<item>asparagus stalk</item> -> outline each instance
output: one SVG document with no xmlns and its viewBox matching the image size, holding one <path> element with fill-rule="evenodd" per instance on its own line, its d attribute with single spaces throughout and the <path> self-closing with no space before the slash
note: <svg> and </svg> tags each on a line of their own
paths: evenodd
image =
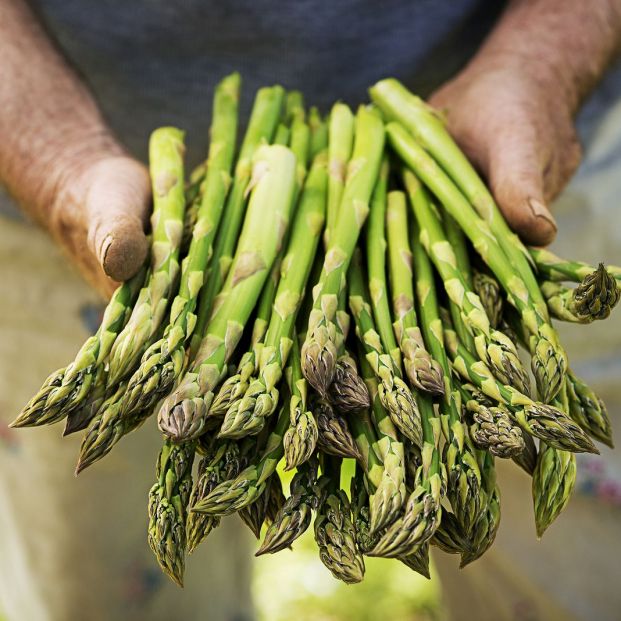
<svg viewBox="0 0 621 621">
<path fill-rule="evenodd" d="M 311 456 L 315 450 L 318 438 L 318 428 L 312 413 L 308 407 L 308 387 L 302 373 L 300 358 L 300 351 L 297 336 L 293 336 L 292 343 L 292 352 L 288 369 L 287 379 L 291 396 L 289 405 L 290 415 L 290 424 L 284 436 L 283 441 L 286 466 L 286 470 L 290 470 L 306 462 Z"/>
<path fill-rule="evenodd" d="M 556 332 L 550 323 L 547 309 L 537 286 L 536 288 L 538 298 L 534 298 L 530 287 L 508 258 L 488 224 L 478 216 L 470 204 L 439 166 L 410 136 L 399 124 L 392 123 L 387 126 L 387 134 L 392 145 L 407 164 L 435 194 L 448 212 L 453 216 L 506 291 L 509 302 L 520 312 L 523 321 L 529 332 L 529 346 L 532 359 L 531 364 L 541 399 L 548 402 L 554 397 L 562 385 L 567 365 L 567 359 Z M 513 350 L 507 350 L 512 368 L 516 361 Z M 445 252 L 442 245 L 438 251 Z M 430 242 L 430 251 L 435 243 Z M 417 211 L 417 218 L 423 215 Z M 428 228 L 426 220 L 423 228 Z"/>
<path fill-rule="evenodd" d="M 411 244 L 415 269 L 417 298 L 423 334 L 430 351 L 442 369 L 445 385 L 444 396 L 440 404 L 441 421 L 446 442 L 444 452 L 444 462 L 446 466 L 448 479 L 447 494 L 459 523 L 464 533 L 468 534 L 479 518 L 482 507 L 481 474 L 475 452 L 466 429 L 461 419 L 461 401 L 460 394 L 454 382 L 443 340 L 443 327 L 439 311 L 433 271 L 430 261 L 420 241 L 421 231 L 416 222 L 411 222 Z"/>
<path fill-rule="evenodd" d="M 462 554 L 460 567 L 464 567 L 482 556 L 492 545 L 496 536 L 500 522 L 500 491 L 497 484 L 493 456 L 487 452 L 483 452 L 480 466 L 481 472 L 482 485 L 486 498 L 482 513 L 469 536 L 469 546 Z"/>
<path fill-rule="evenodd" d="M 506 405 L 521 428 L 528 433 L 561 450 L 567 450 L 575 452 L 598 452 L 591 441 L 576 423 L 555 407 L 534 401 L 514 388 L 498 382 L 483 361 L 478 361 L 459 343 L 455 333 L 451 330 L 444 330 L 445 343 L 453 361 L 453 368 L 467 381 L 471 382 L 482 391 L 500 403 Z"/>
<path fill-rule="evenodd" d="M 335 227 L 340 203 L 344 188 L 347 165 L 351 156 L 354 137 L 354 116 L 350 108 L 345 104 L 338 102 L 332 108 L 328 125 L 328 194 L 326 227 L 324 235 L 324 239 L 327 246 L 330 233 Z"/>
<path fill-rule="evenodd" d="M 356 541 L 361 552 L 364 554 L 375 546 L 380 536 L 371 534 L 368 484 L 365 480 L 365 475 L 361 466 L 357 463 L 355 474 L 351 481 L 350 488 L 350 492 L 352 515 L 353 522 L 356 533 Z"/>
<path fill-rule="evenodd" d="M 191 507 L 191 511 L 218 516 L 228 515 L 238 511 L 253 502 L 263 494 L 266 488 L 266 481 L 275 471 L 278 463 L 283 455 L 283 437 L 289 423 L 289 412 L 284 406 L 280 412 L 275 426 L 268 438 L 263 454 L 258 463 L 247 467 L 235 478 L 221 483 L 206 496 Z"/>
<path fill-rule="evenodd" d="M 387 248 L 386 233 L 387 191 L 389 168 L 388 159 L 384 157 L 378 178 L 373 192 L 367 225 L 366 244 L 367 272 L 371 306 L 374 319 L 384 351 L 393 357 L 395 366 L 400 370 L 402 362 L 400 350 L 393 333 L 386 277 L 386 252 Z"/>
<path fill-rule="evenodd" d="M 493 406 L 486 406 L 473 399 L 466 401 L 466 408 L 472 414 L 475 424 L 474 429 L 471 428 L 471 436 L 478 447 L 489 451 L 493 456 L 504 458 L 510 458 L 520 454 L 525 450 L 525 442 L 522 433 L 513 421 L 507 408 L 500 404 Z"/>
<path fill-rule="evenodd" d="M 360 455 L 355 441 L 344 417 L 334 410 L 328 402 L 320 398 L 315 398 L 312 403 L 311 407 L 317 426 L 318 431 L 317 446 L 323 453 L 337 457 L 359 459 Z"/>
<path fill-rule="evenodd" d="M 381 478 L 373 480 L 375 490 L 370 494 L 369 515 L 369 535 L 377 534 L 388 525 L 397 519 L 406 499 L 404 446 L 398 437 L 397 431 L 380 400 L 378 393 L 378 385 L 370 364 L 361 355 L 361 366 L 364 379 L 367 384 L 371 397 L 374 426 L 378 436 L 377 441 L 373 441 L 371 449 L 367 451 L 367 465 L 370 456 L 376 451 L 382 462 Z"/>
<path fill-rule="evenodd" d="M 431 577 L 429 565 L 429 543 L 427 542 L 418 547 L 414 552 L 406 556 L 398 557 L 401 562 L 417 573 L 430 580 Z"/>
<path fill-rule="evenodd" d="M 257 347 L 258 377 L 252 379 L 241 400 L 231 404 L 228 415 L 231 420 L 226 433 L 244 434 L 251 432 L 258 433 L 264 422 L 275 410 L 278 404 L 278 386 L 291 348 L 293 328 L 316 252 L 325 214 L 327 179 L 325 152 L 316 157 L 303 190 L 287 251 L 282 264 L 282 270 L 269 325 L 264 342 Z"/>
<path fill-rule="evenodd" d="M 210 322 L 195 360 L 177 388 L 165 399 L 159 411 L 158 422 L 163 433 L 178 441 L 186 441 L 198 436 L 204 427 L 206 415 L 227 362 L 237 344 L 277 254 L 289 221 L 295 182 L 295 158 L 289 149 L 281 146 L 262 146 L 255 153 L 253 172 L 254 182 L 247 213 L 234 258 L 224 286 L 225 293 Z"/>
<path fill-rule="evenodd" d="M 191 343 L 191 353 L 196 353 L 207 328 L 211 315 L 212 307 L 216 296 L 222 287 L 232 263 L 233 256 L 244 214 L 253 166 L 253 159 L 256 151 L 262 143 L 270 141 L 275 131 L 279 119 L 284 97 L 284 90 L 279 86 L 261 88 L 257 92 L 244 138 L 236 162 L 232 186 L 225 207 L 225 212 L 222 223 L 214 242 L 209 271 L 199 299 L 200 312 L 195 330 L 195 337 Z"/>
<path fill-rule="evenodd" d="M 455 256 L 457 268 L 461 273 L 464 280 L 469 290 L 474 290 L 472 274 L 472 270 L 467 242 L 464 233 L 455 220 L 443 209 L 442 217 L 446 238 L 453 250 Z M 476 353 L 476 348 L 472 334 L 462 319 L 462 315 L 460 306 L 449 299 L 449 308 L 452 320 L 453 326 L 458 335 L 460 340 L 469 351 Z M 487 313 L 487 309 L 483 308 Z"/>
<path fill-rule="evenodd" d="M 314 526 L 315 539 L 319 548 L 319 555 L 321 560 L 330 571 L 334 577 L 348 584 L 360 582 L 363 578 L 365 569 L 363 557 L 356 540 L 356 532 L 351 517 L 351 506 L 346 494 L 339 488 L 340 476 L 340 460 L 326 459 L 327 495 L 318 508 Z"/>
<path fill-rule="evenodd" d="M 185 345 L 190 338 L 196 325 L 195 309 L 223 209 L 230 184 L 230 173 L 233 160 L 237 127 L 237 104 L 239 96 L 240 74 L 234 73 L 222 80 L 216 87 L 213 105 L 214 112 L 210 133 L 211 138 L 206 174 L 201 186 L 201 201 L 188 254 L 182 264 L 180 287 L 171 307 L 169 322 L 161 339 L 149 347 L 143 356 L 140 367 L 131 377 L 121 410 L 121 416 L 132 420 L 131 425 L 135 426 L 138 420 L 149 414 L 155 405 L 170 389 L 182 372 L 184 365 Z"/>
<path fill-rule="evenodd" d="M 442 514 L 442 519 L 431 540 L 431 543 L 446 553 L 451 554 L 462 554 L 470 550 L 470 545 L 467 539 L 463 533 L 459 522 L 453 513 L 444 510 Z"/>
<path fill-rule="evenodd" d="M 403 176 L 413 210 L 422 233 L 420 241 L 429 255 L 444 282 L 444 286 L 451 302 L 461 309 L 460 318 L 472 336 L 476 353 L 493 371 L 495 376 L 506 385 L 514 385 L 524 393 L 529 394 L 529 378 L 520 361 L 514 344 L 502 332 L 492 329 L 487 316 L 479 298 L 469 286 L 458 267 L 456 257 L 443 231 L 439 217 L 430 202 L 428 195 L 414 174 L 406 170 Z"/>
<path fill-rule="evenodd" d="M 358 255 L 355 255 L 349 271 L 349 305 L 356 324 L 356 333 L 366 352 L 366 359 L 369 363 L 379 382 L 378 391 L 381 402 L 388 411 L 393 422 L 404 435 L 418 446 L 422 446 L 422 433 L 420 417 L 417 405 L 409 388 L 402 379 L 392 357 L 384 351 L 373 321 L 364 282 L 364 278 Z"/>
<path fill-rule="evenodd" d="M 568 415 L 585 431 L 593 438 L 613 448 L 612 431 L 611 422 L 605 404 L 586 383 L 573 374 L 572 369 L 568 370 L 566 385 L 568 400 Z"/>
<path fill-rule="evenodd" d="M 176 445 L 167 439 L 162 448 L 157 463 L 157 481 L 149 492 L 148 515 L 149 513 L 148 542 L 163 571 L 179 585 L 183 587 L 183 576 L 185 564 L 186 530 L 186 509 L 190 495 L 192 483 L 191 471 L 194 455 L 194 444 Z"/>
<path fill-rule="evenodd" d="M 589 323 L 593 321 L 606 319 L 618 302 L 621 294 L 617 282 L 606 270 L 604 265 L 600 263 L 597 269 L 592 273 L 586 276 L 576 288 L 569 288 L 552 281 L 542 281 L 541 290 L 545 298 L 551 315 L 561 320 L 579 323 Z"/>
<path fill-rule="evenodd" d="M 16 419 L 10 426 L 16 428 L 49 424 L 59 421 L 78 409 L 90 397 L 92 389 L 106 379 L 102 375 L 104 363 L 119 333 L 125 325 L 131 313 L 132 308 L 144 283 L 147 270 L 144 265 L 138 273 L 115 291 L 104 312 L 101 324 L 95 335 L 88 338 L 77 354 L 73 362 L 65 368 L 59 369 L 50 375 L 36 394 L 28 403 Z"/>
<path fill-rule="evenodd" d="M 244 396 L 257 370 L 258 364 L 257 352 L 264 340 L 269 325 L 281 270 L 282 258 L 280 253 L 273 265 L 269 276 L 264 286 L 258 303 L 251 336 L 249 350 L 242 355 L 239 361 L 236 373 L 226 378 L 220 386 L 211 404 L 208 414 L 212 417 L 225 416 L 221 430 L 225 430 L 232 420 L 227 420 L 226 415 L 232 405 Z M 220 437 L 226 437 L 226 433 L 222 433 Z"/>
<path fill-rule="evenodd" d="M 440 165 L 467 199 L 500 243 L 505 254 L 523 282 L 537 313 L 540 313 L 543 323 L 547 320 L 546 308 L 533 273 L 531 260 L 527 250 L 517 236 L 510 229 L 484 182 L 480 178 L 467 158 L 447 132 L 440 115 L 394 79 L 387 79 L 379 82 L 370 89 L 371 97 L 382 110 L 385 115 L 402 123 Z"/>
<path fill-rule="evenodd" d="M 268 328 L 270 319 L 272 315 L 272 309 L 281 275 L 284 253 L 284 247 L 274 264 L 268 282 L 263 291 L 259 305 L 250 349 L 241 359 L 238 368 L 238 373 L 228 378 L 223 383 L 210 408 L 210 416 L 225 415 L 231 406 L 244 396 L 252 377 L 257 370 L 258 360 L 257 352 Z M 303 101 L 300 92 L 294 91 L 287 95 L 286 112 L 287 119 L 292 123 L 290 147 L 296 158 L 296 186 L 294 203 L 297 203 L 297 196 L 304 183 L 307 170 L 310 133 L 308 125 L 304 121 Z M 223 426 L 228 427 L 227 420 Z M 287 235 L 287 245 L 290 243 Z"/>
<path fill-rule="evenodd" d="M 539 277 L 556 282 L 568 281 L 573 282 L 580 283 L 599 269 L 584 262 L 562 259 L 547 249 L 541 248 L 529 248 L 530 254 L 535 263 Z M 607 273 L 619 283 L 621 280 L 621 267 L 613 266 L 606 266 Z"/>
<path fill-rule="evenodd" d="M 387 224 L 390 276 L 393 312 L 396 319 L 393 325 L 399 345 L 404 357 L 404 364 L 408 378 L 415 388 L 436 395 L 442 395 L 444 391 L 443 373 L 441 368 L 426 349 L 422 334 L 417 322 L 414 300 L 412 265 L 412 255 L 408 238 L 408 224 L 405 194 L 395 191 L 388 194 Z"/>
<path fill-rule="evenodd" d="M 247 525 L 256 538 L 259 539 L 262 526 L 267 519 L 271 522 L 270 514 L 273 518 L 284 503 L 284 496 L 282 490 L 282 485 L 277 472 L 274 472 L 269 478 L 266 483 L 266 490 L 255 501 L 240 509 L 238 513 L 243 522 Z"/>
<path fill-rule="evenodd" d="M 384 144 L 384 130 L 382 121 L 374 111 L 361 106 L 356 117 L 356 135 L 344 190 L 339 209 L 339 217 L 327 250 L 320 280 L 315 289 L 314 305 L 309 318 L 307 335 L 302 350 L 302 367 L 305 377 L 314 388 L 324 396 L 333 379 L 341 331 L 335 322 L 339 295 L 344 288 L 345 275 L 360 232 L 369 210 L 368 205 L 378 173 Z"/>
<path fill-rule="evenodd" d="M 176 284 L 179 271 L 179 248 L 181 241 L 185 203 L 183 187 L 184 171 L 183 159 L 184 147 L 184 133 L 176 128 L 167 127 L 154 130 L 150 139 L 149 151 L 154 207 L 152 218 L 152 248 L 151 275 L 145 287 L 141 290 L 131 315 L 126 325 L 118 335 L 110 352 L 108 367 L 107 386 L 112 389 L 133 370 L 150 341 L 155 335 L 164 317 L 170 296 Z"/>
<path fill-rule="evenodd" d="M 275 136 L 274 134 L 273 144 L 277 145 L 286 146 L 289 144 L 290 136 L 290 128 L 283 123 L 279 123 L 276 129 Z"/>
<path fill-rule="evenodd" d="M 500 285 L 496 279 L 481 271 L 475 271 L 472 278 L 474 292 L 478 295 L 484 309 L 489 319 L 491 327 L 495 329 L 500 327 L 503 309 L 503 302 Z"/>
<path fill-rule="evenodd" d="M 317 108 L 313 106 L 309 111 L 308 122 L 311 134 L 310 141 L 310 157 L 313 159 L 321 152 L 325 150 L 328 146 L 328 126 L 322 118 Z"/>
<path fill-rule="evenodd" d="M 534 502 L 536 531 L 539 538 L 558 516 L 567 504 L 574 488 L 576 479 L 576 458 L 573 453 L 557 449 L 541 442 L 537 462 L 532 481 L 532 493 Z"/>
<path fill-rule="evenodd" d="M 339 356 L 336 365 L 334 379 L 328 390 L 328 399 L 334 409 L 346 413 L 355 413 L 370 407 L 370 397 L 366 385 L 358 373 L 355 360 L 344 348 L 343 354 Z"/>
<path fill-rule="evenodd" d="M 315 511 L 322 499 L 322 489 L 317 483 L 317 476 L 318 462 L 314 459 L 301 465 L 296 472 L 291 483 L 291 493 L 267 530 L 262 543 L 255 556 L 259 556 L 268 553 L 274 553 L 289 547 L 307 530 L 311 522 L 313 509 Z"/>
<path fill-rule="evenodd" d="M 199 462 L 197 477 L 188 503 L 192 507 L 204 498 L 223 481 L 229 480 L 238 475 L 242 463 L 239 446 L 236 442 L 216 440 L 205 457 Z M 220 517 L 212 516 L 191 511 L 187 516 L 186 527 L 188 552 L 192 553 L 198 546 L 220 522 Z"/>
</svg>

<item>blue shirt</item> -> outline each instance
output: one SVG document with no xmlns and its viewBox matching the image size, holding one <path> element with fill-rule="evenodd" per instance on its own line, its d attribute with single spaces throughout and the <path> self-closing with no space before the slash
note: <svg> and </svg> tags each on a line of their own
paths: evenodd
<svg viewBox="0 0 621 621">
<path fill-rule="evenodd" d="M 189 0 L 173 2 L 160 0 L 102 0 L 86 3 L 82 0 L 36 0 L 36 7 L 61 48 L 90 85 L 110 124 L 133 153 L 144 159 L 149 131 L 162 124 L 173 124 L 188 130 L 189 162 L 198 162 L 205 150 L 212 90 L 219 77 L 238 69 L 243 77 L 243 116 L 247 113 L 257 87 L 280 82 L 285 88 L 302 90 L 309 105 L 318 105 L 325 113 L 337 98 L 354 105 L 367 99 L 366 88 L 382 77 L 397 76 L 423 96 L 450 77 L 470 58 L 499 14 L 504 3 L 487 0 L 333 0 L 329 1 L 311 0 Z"/>
</svg>

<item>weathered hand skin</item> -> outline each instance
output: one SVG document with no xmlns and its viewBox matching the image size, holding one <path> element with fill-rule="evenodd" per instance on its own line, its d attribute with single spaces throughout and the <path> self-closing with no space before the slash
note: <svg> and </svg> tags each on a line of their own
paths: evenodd
<svg viewBox="0 0 621 621">
<path fill-rule="evenodd" d="M 558 227 L 548 207 L 573 175 L 581 159 L 581 150 L 574 127 L 574 118 L 583 100 L 597 83 L 615 55 L 621 36 L 621 8 L 618 2 L 583 3 L 579 0 L 527 0 L 510 2 L 507 9 L 479 51 L 462 72 L 432 95 L 430 103 L 444 112 L 451 132 L 461 147 L 486 178 L 503 213 L 514 230 L 530 245 L 548 245 L 554 238 Z"/>
</svg>

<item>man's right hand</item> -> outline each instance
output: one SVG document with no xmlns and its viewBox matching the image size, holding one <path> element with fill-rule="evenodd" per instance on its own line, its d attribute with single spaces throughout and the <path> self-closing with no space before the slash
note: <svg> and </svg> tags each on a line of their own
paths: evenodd
<svg viewBox="0 0 621 621">
<path fill-rule="evenodd" d="M 63 248 L 85 276 L 101 292 L 108 295 L 114 290 L 117 281 L 125 280 L 133 275 L 144 261 L 148 248 L 144 230 L 151 198 L 151 191 L 148 171 L 143 164 L 125 155 L 110 155 L 99 157 L 86 164 L 76 163 L 73 171 L 71 165 L 63 172 L 43 216 L 48 220 L 43 222 L 54 238 Z"/>
<path fill-rule="evenodd" d="M 146 256 L 148 245 L 143 231 L 149 209 L 151 190 L 146 167 L 128 155 L 107 127 L 90 92 L 66 63 L 24 0 L 0 0 L 0 137 L 0 182 L 31 217 L 47 229 L 85 276 L 104 295 L 109 296 L 118 281 L 127 279 L 137 271 Z"/>
</svg>

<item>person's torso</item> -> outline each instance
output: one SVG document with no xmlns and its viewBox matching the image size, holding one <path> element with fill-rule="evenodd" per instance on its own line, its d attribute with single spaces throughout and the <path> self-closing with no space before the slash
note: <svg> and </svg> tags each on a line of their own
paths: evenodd
<svg viewBox="0 0 621 621">
<path fill-rule="evenodd" d="M 35 5 L 61 48 L 91 86 L 110 123 L 133 153 L 145 157 L 148 133 L 159 124 L 174 124 L 188 130 L 190 162 L 196 161 L 205 144 L 213 86 L 226 72 L 240 71 L 244 81 L 242 111 L 247 112 L 257 87 L 278 82 L 288 89 L 301 89 L 310 105 L 318 105 L 324 113 L 337 98 L 355 105 L 367 99 L 366 90 L 377 78 L 396 76 L 424 95 L 449 77 L 468 60 L 497 16 L 502 3 L 485 0 L 457 0 L 449 3 L 435 0 L 341 0 L 337 1 L 305 0 L 278 2 L 271 0 L 186 0 L 176 3 L 159 0 L 139 0 L 129 3 L 118 0 L 104 0 L 86 4 L 78 0 L 37 0 Z"/>
</svg>

